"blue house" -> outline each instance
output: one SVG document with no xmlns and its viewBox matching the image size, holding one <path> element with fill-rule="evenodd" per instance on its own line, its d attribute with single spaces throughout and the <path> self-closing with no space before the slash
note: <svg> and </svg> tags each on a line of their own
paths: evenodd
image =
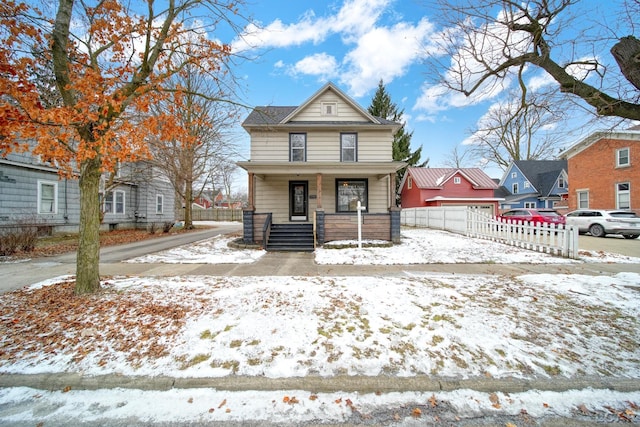
<svg viewBox="0 0 640 427">
<path fill-rule="evenodd" d="M 517 208 L 549 208 L 562 209 L 566 207 L 568 194 L 567 160 L 519 160 L 511 163 L 499 183 L 499 194 L 505 199 L 500 206 L 501 210 Z"/>
</svg>

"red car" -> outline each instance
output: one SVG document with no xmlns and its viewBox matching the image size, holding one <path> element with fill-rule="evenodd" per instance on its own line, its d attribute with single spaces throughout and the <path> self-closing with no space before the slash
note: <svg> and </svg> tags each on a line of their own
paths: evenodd
<svg viewBox="0 0 640 427">
<path fill-rule="evenodd" d="M 541 223 L 560 224 L 564 225 L 566 222 L 566 218 L 554 210 L 550 209 L 535 209 L 523 208 L 521 209 L 514 209 L 506 211 L 497 217 L 501 222 L 510 221 L 515 222 L 519 221 L 535 223 Z"/>
</svg>

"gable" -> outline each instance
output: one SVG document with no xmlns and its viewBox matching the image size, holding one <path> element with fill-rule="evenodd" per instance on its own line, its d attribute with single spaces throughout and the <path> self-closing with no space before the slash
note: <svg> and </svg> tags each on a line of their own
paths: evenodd
<svg viewBox="0 0 640 427">
<path fill-rule="evenodd" d="M 281 123 L 330 122 L 345 122 L 362 123 L 381 124 L 381 121 L 371 115 L 357 103 L 343 92 L 331 83 L 327 83 L 306 101 L 288 116 L 283 119 Z"/>
<path fill-rule="evenodd" d="M 560 156 L 565 159 L 569 159 L 574 156 L 586 150 L 593 145 L 603 140 L 609 140 L 624 141 L 629 143 L 636 142 L 640 142 L 640 132 L 633 127 L 631 130 L 614 132 L 612 131 L 603 131 L 595 132 L 579 142 L 575 144 L 563 152 Z"/>
</svg>

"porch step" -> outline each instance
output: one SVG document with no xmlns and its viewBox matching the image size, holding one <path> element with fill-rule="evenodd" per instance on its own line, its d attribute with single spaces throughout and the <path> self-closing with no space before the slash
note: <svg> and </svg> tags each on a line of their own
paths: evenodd
<svg viewBox="0 0 640 427">
<path fill-rule="evenodd" d="M 301 251 L 314 252 L 314 245 L 313 224 L 271 224 L 270 235 L 266 249 L 269 251 Z"/>
</svg>

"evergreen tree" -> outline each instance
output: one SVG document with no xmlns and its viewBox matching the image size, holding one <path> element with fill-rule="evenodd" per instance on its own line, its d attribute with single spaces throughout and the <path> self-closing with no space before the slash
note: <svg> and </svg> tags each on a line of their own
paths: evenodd
<svg viewBox="0 0 640 427">
<path fill-rule="evenodd" d="M 424 167 L 428 164 L 429 158 L 420 164 L 422 146 L 411 153 L 411 139 L 414 132 L 406 132 L 405 128 L 405 124 L 402 119 L 404 110 L 399 111 L 395 103 L 393 103 L 390 96 L 387 92 L 384 83 L 380 80 L 377 90 L 368 109 L 369 113 L 374 116 L 388 120 L 401 123 L 401 128 L 394 134 L 394 138 L 392 150 L 393 160 L 404 162 L 413 167 Z M 406 167 L 398 171 L 396 175 L 396 193 L 398 192 L 400 183 L 406 170 Z"/>
</svg>

